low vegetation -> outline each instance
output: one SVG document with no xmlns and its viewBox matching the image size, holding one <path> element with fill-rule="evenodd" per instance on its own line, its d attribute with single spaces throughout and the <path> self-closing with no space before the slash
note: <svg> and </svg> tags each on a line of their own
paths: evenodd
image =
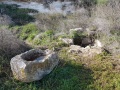
<svg viewBox="0 0 120 90">
<path fill-rule="evenodd" d="M 0 5 L 1 12 L 0 12 L 3 16 L 4 14 L 9 16 L 11 18 L 15 25 L 24 25 L 30 22 L 33 22 L 35 20 L 32 16 L 28 15 L 28 13 L 32 13 L 30 12 L 34 13 L 38 12 L 37 11 L 30 9 L 22 9 L 18 8 L 19 6 L 18 5 L 14 5 L 13 3 L 13 5 L 1 4 Z"/>
<path fill-rule="evenodd" d="M 98 4 L 93 7 L 92 8 L 90 12 L 86 11 L 84 13 L 79 12 L 65 16 L 60 14 L 38 14 L 34 16 L 30 16 L 26 13 L 32 12 L 31 10 L 25 9 L 18 9 L 16 5 L 11 6 L 9 5 L 1 5 L 0 3 L 0 8 L 5 9 L 4 14 L 5 14 L 11 17 L 15 24 L 13 26 L 9 27 L 0 27 L 0 90 L 120 90 L 120 73 L 119 60 L 120 56 L 116 54 L 119 54 L 119 41 L 120 31 L 119 33 L 120 28 L 119 24 L 120 18 L 119 11 L 120 13 L 119 0 L 97 0 Z M 14 56 L 30 49 L 31 48 L 43 48 L 41 47 L 52 49 L 57 52 L 59 57 L 60 61 L 59 65 L 48 75 L 41 80 L 29 83 L 25 83 L 15 80 L 12 74 L 12 72 L 10 68 L 10 59 Z M 72 54 L 68 53 L 69 45 L 64 44 L 64 43 L 59 40 L 60 37 L 68 37 L 69 29 L 74 28 L 80 28 L 78 27 L 86 28 L 95 29 L 98 33 L 97 39 L 100 39 L 106 46 L 106 50 L 110 51 L 110 53 L 104 52 L 92 58 L 87 58 L 81 57 L 76 54 Z M 75 34 L 78 36 L 85 36 L 83 35 L 79 35 Z M 88 1 L 90 0 L 86 0 L 84 1 Z M 35 19 L 35 22 L 31 22 L 34 21 Z"/>
</svg>

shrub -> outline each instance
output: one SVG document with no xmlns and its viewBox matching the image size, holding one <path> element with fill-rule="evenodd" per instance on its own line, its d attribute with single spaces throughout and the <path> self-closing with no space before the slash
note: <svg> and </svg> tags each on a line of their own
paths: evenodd
<svg viewBox="0 0 120 90">
<path fill-rule="evenodd" d="M 27 45 L 23 42 L 19 40 L 14 36 L 13 35 L 9 30 L 6 29 L 8 28 L 2 27 L 0 29 L 0 55 L 4 55 L 12 57 L 10 56 L 12 56 L 20 53 L 25 51 L 29 49 L 28 45 Z"/>
<path fill-rule="evenodd" d="M 99 35 L 100 36 L 99 39 L 101 39 L 101 40 L 105 46 L 105 48 L 112 53 L 117 53 L 119 52 L 120 54 L 120 48 L 118 50 L 118 47 L 120 47 L 120 45 L 119 41 L 120 42 L 118 38 L 119 38 L 119 33 L 120 27 L 119 22 L 120 24 L 120 7 L 119 7 L 120 5 L 119 0 L 109 0 L 107 4 L 97 5 L 95 9 L 94 8 L 93 13 L 91 21 L 93 22 L 92 25 L 90 23 L 90 27 L 91 26 L 96 26 L 98 31 L 97 32 Z"/>
</svg>

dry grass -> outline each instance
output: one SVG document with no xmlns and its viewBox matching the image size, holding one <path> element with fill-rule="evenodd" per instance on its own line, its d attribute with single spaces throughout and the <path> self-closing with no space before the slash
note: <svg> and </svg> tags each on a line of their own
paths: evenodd
<svg viewBox="0 0 120 90">
<path fill-rule="evenodd" d="M 14 36 L 12 34 L 9 30 L 6 29 L 8 28 L 2 27 L 0 29 L 0 55 L 5 55 L 10 56 L 10 57 L 19 53 L 24 52 L 24 51 L 29 49 L 28 46 L 29 45 L 27 45 L 23 42 L 19 40 Z"/>
<path fill-rule="evenodd" d="M 93 14 L 91 18 L 92 25 L 91 23 L 90 26 L 92 26 L 96 27 L 100 36 L 101 37 L 99 37 L 104 44 L 106 49 L 108 49 L 111 53 L 115 53 L 115 54 L 119 52 L 120 52 L 120 45 L 119 41 L 120 42 L 119 38 L 120 32 L 120 24 L 119 26 L 120 20 L 120 4 L 119 0 L 112 0 L 108 2 L 108 4 L 97 5 L 93 10 Z"/>
<path fill-rule="evenodd" d="M 36 23 L 39 28 L 39 30 L 43 31 L 52 30 L 53 30 L 58 33 L 59 32 L 68 33 L 71 28 L 73 28 L 86 27 L 87 23 L 88 25 L 88 20 L 90 16 L 89 17 L 89 13 L 86 9 L 82 8 L 79 10 L 77 10 L 79 11 L 73 14 L 64 15 L 62 14 L 38 14 L 36 17 Z"/>
</svg>

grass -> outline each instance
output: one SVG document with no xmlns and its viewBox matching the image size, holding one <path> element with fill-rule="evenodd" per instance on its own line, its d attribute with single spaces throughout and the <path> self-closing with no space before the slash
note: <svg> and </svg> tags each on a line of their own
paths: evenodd
<svg viewBox="0 0 120 90">
<path fill-rule="evenodd" d="M 26 25 L 20 28 L 23 28 L 21 29 L 20 38 L 24 40 L 29 40 L 30 42 L 33 38 L 34 40 L 35 35 L 37 35 L 38 31 L 37 27 L 33 24 L 28 24 Z"/>
<path fill-rule="evenodd" d="M 9 66 L 10 59 L 6 57 L 2 56 L 0 56 L 0 78 L 0 90 L 40 90 L 109 90 L 119 90 L 120 88 L 120 72 L 117 72 L 117 70 L 115 70 L 113 64 L 113 60 L 109 54 L 103 53 L 91 59 L 87 59 L 80 57 L 79 57 L 76 55 L 69 54 L 67 51 L 68 51 L 68 47 L 66 47 L 62 46 L 60 51 L 58 51 L 59 59 L 60 57 L 60 62 L 58 66 L 48 75 L 43 78 L 42 80 L 29 83 L 24 83 L 14 80 L 12 73 L 10 69 L 10 64 Z"/>
<path fill-rule="evenodd" d="M 67 60 L 69 61 L 63 60 L 65 59 L 61 56 L 62 58 L 60 60 L 60 64 L 54 69 L 50 75 L 48 75 L 40 81 L 29 83 L 22 83 L 14 80 L 11 76 L 7 76 L 5 72 L 5 76 L 4 80 L 1 85 L 0 90 L 9 90 L 11 87 L 11 90 L 13 89 L 20 90 L 24 89 L 25 90 L 54 90 L 74 90 L 78 89 L 81 90 L 85 89 L 89 90 L 89 84 L 93 81 L 92 78 L 92 71 L 87 68 L 84 67 L 80 64 L 74 62 L 70 60 L 71 61 Z M 62 54 L 63 54 L 64 51 L 60 51 L 63 53 L 59 53 Z M 66 56 L 64 57 L 66 58 Z M 1 72 L 0 74 L 2 74 Z"/>
<path fill-rule="evenodd" d="M 59 90 L 119 90 L 120 88 L 120 73 L 115 67 L 113 64 L 114 62 L 114 60 L 111 55 L 108 54 L 104 52 L 102 54 L 98 55 L 93 58 L 83 58 L 76 55 L 69 54 L 67 51 L 69 50 L 68 46 L 59 41 L 58 38 L 55 38 L 53 37 L 54 33 L 52 30 L 48 30 L 48 31 L 43 32 L 44 36 L 43 34 L 44 38 L 39 40 L 37 45 L 40 46 L 44 46 L 50 48 L 50 49 L 55 48 L 55 50 L 58 54 L 60 59 L 60 63 L 59 64 L 49 75 L 45 76 L 42 80 L 29 83 L 23 83 L 16 80 L 14 78 L 10 69 L 10 64 L 9 66 L 10 61 L 10 57 L 7 57 L 9 58 L 0 55 L 1 56 L 0 59 L 0 90 L 10 90 L 8 89 L 15 90 Z M 35 34 L 36 35 L 38 34 L 38 30 L 34 24 L 30 24 L 19 27 L 14 27 L 19 30 L 19 28 L 21 29 L 20 36 L 21 38 L 23 33 L 27 35 L 27 38 L 24 40 L 28 40 L 31 36 L 31 34 Z M 30 39 L 32 40 L 28 42 L 33 42 L 33 39 Z"/>
<path fill-rule="evenodd" d="M 28 40 L 29 42 L 33 40 L 35 36 L 39 33 L 39 31 L 37 27 L 34 23 L 30 23 L 22 26 L 18 26 L 12 27 L 9 29 L 13 32 L 17 32 L 15 33 L 17 36 L 17 37 L 23 40 Z"/>
</svg>

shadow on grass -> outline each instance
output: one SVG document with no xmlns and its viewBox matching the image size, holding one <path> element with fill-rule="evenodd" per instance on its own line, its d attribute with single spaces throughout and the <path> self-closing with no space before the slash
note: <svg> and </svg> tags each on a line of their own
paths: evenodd
<svg viewBox="0 0 120 90">
<path fill-rule="evenodd" d="M 3 70 L 3 72 L 0 72 L 0 90 L 11 90 L 9 89 L 17 90 L 15 89 L 20 90 L 95 90 L 95 89 L 92 84 L 94 83 L 93 74 L 92 70 L 83 66 L 80 62 L 75 61 L 71 60 L 67 60 L 67 61 L 63 59 L 60 59 L 60 63 L 59 64 L 50 74 L 45 76 L 42 80 L 29 83 L 24 83 L 17 81 L 13 79 L 13 76 L 9 67 L 8 68 L 7 70 L 10 70 L 8 71 Z"/>
<path fill-rule="evenodd" d="M 15 4 L 11 5 L 4 4 L 0 4 L 0 10 L 1 10 L 0 14 L 4 15 L 5 14 L 9 16 L 11 18 L 15 25 L 24 25 L 29 23 L 30 22 L 36 21 L 35 20 L 35 18 L 27 13 L 37 13 L 38 11 L 31 9 L 29 9 L 19 8 L 19 6 Z"/>
<path fill-rule="evenodd" d="M 79 65 L 72 64 L 71 62 L 65 62 L 61 63 L 60 61 L 60 63 L 49 75 L 45 76 L 42 80 L 33 82 L 31 83 L 25 83 L 17 82 L 16 81 L 17 85 L 16 87 L 13 83 L 13 87 L 14 85 L 16 90 L 17 87 L 17 89 L 21 90 L 25 89 L 23 90 L 94 90 L 94 89 L 91 85 L 93 82 L 94 81 L 92 76 L 93 72 L 89 69 L 84 67 L 84 66 L 79 64 Z M 5 90 L 7 90 L 8 85 L 6 88 L 5 86 Z"/>
<path fill-rule="evenodd" d="M 92 74 L 93 73 L 90 69 L 86 68 L 82 65 L 79 64 L 79 65 L 72 64 L 71 62 L 63 62 L 65 63 L 60 63 L 58 67 L 56 69 L 55 68 L 51 74 L 46 77 L 41 81 L 42 85 L 41 89 L 43 89 L 48 90 L 46 89 L 53 90 L 89 90 L 91 89 L 90 84 L 93 83 L 93 79 Z M 37 87 L 39 87 L 40 83 L 38 82 L 36 83 L 38 84 Z"/>
</svg>

